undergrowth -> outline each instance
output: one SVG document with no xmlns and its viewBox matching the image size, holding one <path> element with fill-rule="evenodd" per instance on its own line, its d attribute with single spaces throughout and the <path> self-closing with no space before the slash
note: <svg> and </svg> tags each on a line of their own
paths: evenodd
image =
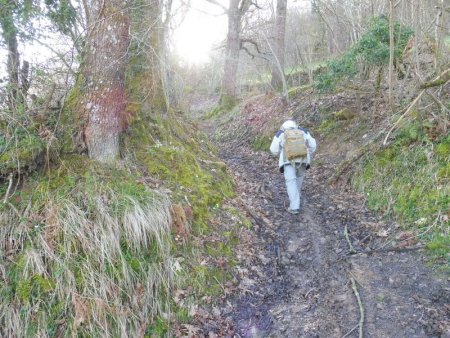
<svg viewBox="0 0 450 338">
<path fill-rule="evenodd" d="M 189 240 L 181 247 L 174 242 L 171 226 L 171 203 L 178 203 L 189 207 L 193 210 L 192 231 L 195 237 L 210 232 L 209 219 L 225 199 L 233 196 L 233 183 L 224 163 L 217 161 L 214 149 L 205 137 L 200 137 L 195 127 L 172 116 L 157 118 L 143 114 L 133 120 L 122 139 L 123 161 L 112 166 L 97 163 L 84 156 L 60 154 L 60 160 L 45 172 L 35 172 L 24 180 L 23 184 L 11 192 L 7 203 L 0 205 L 0 255 L 3 262 L 0 273 L 3 282 L 0 288 L 0 335 L 25 337 L 66 336 L 101 337 L 136 336 L 163 336 L 169 333 L 174 317 L 183 323 L 190 320 L 190 312 L 172 301 L 173 288 L 188 284 L 196 287 L 196 301 L 206 294 L 217 294 L 222 292 L 221 284 L 231 278 L 231 274 L 220 267 L 201 265 L 202 256 L 212 254 L 205 247 Z M 226 243 L 219 251 L 230 252 L 232 243 Z M 2 181 L 0 191 L 6 193 L 8 182 Z M 148 184 L 147 178 L 158 186 Z"/>
<path fill-rule="evenodd" d="M 166 182 L 168 187 L 171 191 L 171 197 L 174 202 L 187 203 L 192 207 L 195 217 L 193 227 L 194 233 L 202 233 L 208 230 L 207 221 L 210 216 L 211 208 L 218 207 L 223 200 L 234 195 L 233 182 L 228 174 L 224 163 L 216 160 L 215 150 L 205 137 L 195 130 L 193 125 L 186 126 L 172 117 L 167 120 L 159 120 L 152 123 L 142 123 L 141 119 L 133 121 L 123 140 L 128 150 L 128 156 L 141 165 L 145 173 Z"/>
<path fill-rule="evenodd" d="M 448 265 L 450 261 L 450 159 L 450 136 L 442 136 L 436 139 L 429 138 L 426 127 L 418 122 L 412 122 L 399 131 L 393 144 L 387 148 L 379 151 L 372 157 L 368 157 L 362 165 L 359 172 L 353 179 L 354 186 L 364 193 L 369 207 L 399 221 L 404 227 L 416 230 L 421 238 L 426 241 L 428 247 L 434 258 Z"/>
<path fill-rule="evenodd" d="M 208 248 L 207 241 L 198 242 L 198 238 L 208 237 L 213 231 L 215 237 L 222 236 L 223 228 L 213 228 L 210 223 L 211 218 L 220 210 L 223 202 L 234 195 L 234 184 L 227 171 L 225 163 L 218 161 L 216 155 L 217 151 L 203 134 L 198 131 L 195 126 L 186 121 L 182 122 L 173 116 L 164 119 L 139 118 L 133 121 L 123 139 L 123 143 L 128 152 L 124 155 L 128 161 L 139 164 L 139 170 L 147 175 L 164 182 L 164 187 L 169 190 L 171 201 L 191 208 L 193 212 L 193 219 L 190 228 L 194 237 L 181 245 L 174 246 L 173 251 L 176 256 L 176 274 L 177 278 L 176 287 L 180 290 L 192 289 L 185 297 L 182 302 L 171 301 L 171 307 L 178 323 L 188 323 L 193 315 L 190 309 L 194 308 L 206 298 L 215 297 L 223 293 L 222 285 L 232 278 L 230 270 L 210 264 L 204 264 L 206 258 L 212 255 Z M 216 254 L 227 255 L 236 244 L 225 240 L 218 248 Z"/>
<path fill-rule="evenodd" d="M 78 155 L 63 161 L 58 169 L 45 176 L 37 175 L 28 179 L 20 192 L 12 198 L 10 204 L 4 205 L 0 219 L 0 244 L 2 261 L 8 262 L 4 267 L 4 282 L 0 287 L 0 331 L 2 336 L 38 337 L 53 336 L 136 336 L 156 318 L 169 310 L 168 298 L 169 288 L 173 280 L 173 263 L 171 254 L 170 205 L 168 198 L 139 183 L 125 170 L 104 167 Z"/>
</svg>

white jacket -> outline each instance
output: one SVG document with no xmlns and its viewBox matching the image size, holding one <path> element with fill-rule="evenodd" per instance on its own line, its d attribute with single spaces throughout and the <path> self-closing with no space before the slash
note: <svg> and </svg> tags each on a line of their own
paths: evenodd
<svg viewBox="0 0 450 338">
<path fill-rule="evenodd" d="M 270 149 L 271 153 L 275 155 L 279 155 L 279 168 L 291 162 L 285 161 L 282 150 L 284 141 L 284 131 L 288 129 L 293 129 L 297 128 L 301 129 L 304 133 L 306 143 L 307 151 L 308 151 L 306 159 L 295 160 L 296 163 L 303 163 L 310 164 L 311 158 L 315 151 L 317 146 L 316 141 L 306 129 L 301 128 L 296 125 L 294 121 L 288 120 L 283 124 L 281 129 L 275 135 L 271 144 Z"/>
</svg>

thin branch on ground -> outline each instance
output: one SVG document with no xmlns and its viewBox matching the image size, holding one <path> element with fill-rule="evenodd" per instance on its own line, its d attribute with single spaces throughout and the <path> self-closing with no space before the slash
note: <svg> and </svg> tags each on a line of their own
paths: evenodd
<svg viewBox="0 0 450 338">
<path fill-rule="evenodd" d="M 350 278 L 352 285 L 352 289 L 354 293 L 358 303 L 360 314 L 360 319 L 358 324 L 359 330 L 359 338 L 362 338 L 363 336 L 364 315 L 364 308 L 358 291 L 355 280 L 351 275 Z"/>
<path fill-rule="evenodd" d="M 240 200 L 240 205 L 242 205 L 245 210 L 258 225 L 262 227 L 264 226 L 267 227 L 271 227 L 270 224 L 269 224 L 260 217 L 253 211 L 251 210 L 249 206 L 247 206 L 245 202 L 241 199 Z"/>
<path fill-rule="evenodd" d="M 343 336 L 340 338 L 345 338 L 347 337 L 355 330 L 359 327 L 359 324 L 355 326 Z"/>
<path fill-rule="evenodd" d="M 368 255 L 377 253 L 390 252 L 404 252 L 418 250 L 425 248 L 421 245 L 413 247 L 398 248 L 400 247 L 381 249 L 377 249 L 351 253 L 346 256 L 352 256 L 367 254 Z"/>
<path fill-rule="evenodd" d="M 435 95 L 427 90 L 426 89 L 426 94 L 429 95 L 432 100 L 440 107 L 442 112 L 444 113 L 447 112 L 447 113 L 450 112 L 450 111 Z"/>
<path fill-rule="evenodd" d="M 353 246 L 350 240 L 348 232 L 348 228 L 346 224 L 344 231 L 344 234 L 350 248 L 350 253 L 357 253 L 357 252 Z"/>
</svg>

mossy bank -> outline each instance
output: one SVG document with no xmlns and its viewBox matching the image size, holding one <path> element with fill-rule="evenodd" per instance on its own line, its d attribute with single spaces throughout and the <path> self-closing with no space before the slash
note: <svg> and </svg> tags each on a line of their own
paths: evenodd
<svg viewBox="0 0 450 338">
<path fill-rule="evenodd" d="M 171 300 L 174 288 L 187 283 L 195 286 L 198 298 L 208 293 L 205 281 L 209 280 L 209 289 L 219 291 L 219 284 L 231 276 L 217 268 L 202 267 L 197 259 L 207 250 L 206 246 L 191 243 L 188 236 L 182 245 L 174 240 L 176 234 L 173 228 L 172 205 L 176 203 L 192 210 L 193 216 L 185 225 L 194 236 L 210 232 L 208 220 L 227 198 L 233 196 L 233 183 L 224 165 L 215 158 L 215 150 L 190 122 L 179 123 L 179 117 L 171 115 L 159 118 L 141 116 L 131 121 L 122 139 L 122 160 L 114 165 L 101 164 L 90 160 L 84 155 L 62 155 L 47 168 L 26 177 L 1 206 L 0 228 L 1 236 L 2 277 L 0 315 L 1 336 L 109 336 L 166 335 L 175 319 L 189 321 L 188 311 Z M 3 193 L 7 191 L 8 181 L 4 181 L 1 187 Z M 225 253 L 229 251 L 225 244 L 221 250 Z"/>
</svg>

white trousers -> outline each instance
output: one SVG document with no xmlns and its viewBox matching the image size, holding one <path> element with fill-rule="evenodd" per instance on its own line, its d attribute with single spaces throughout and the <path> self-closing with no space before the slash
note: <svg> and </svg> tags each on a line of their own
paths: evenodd
<svg viewBox="0 0 450 338">
<path fill-rule="evenodd" d="M 290 202 L 290 210 L 299 210 L 300 208 L 301 190 L 305 174 L 306 169 L 304 164 L 297 163 L 295 166 L 288 164 L 284 166 L 284 175 L 288 194 Z"/>
</svg>

